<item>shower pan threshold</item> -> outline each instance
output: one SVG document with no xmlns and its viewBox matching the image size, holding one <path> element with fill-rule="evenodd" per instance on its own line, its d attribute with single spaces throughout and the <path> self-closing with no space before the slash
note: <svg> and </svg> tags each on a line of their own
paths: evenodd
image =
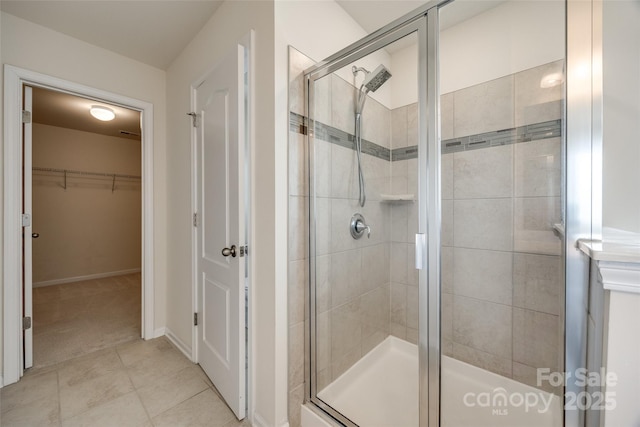
<svg viewBox="0 0 640 427">
<path fill-rule="evenodd" d="M 418 346 L 390 335 L 337 379 L 318 394 L 320 399 L 362 427 L 415 427 L 419 426 L 418 407 Z M 557 396 L 443 355 L 442 362 L 441 425 L 451 427 L 474 426 L 499 427 L 503 426 L 562 427 L 561 399 Z M 302 427 L 317 427 L 323 425 L 321 418 L 303 405 Z M 532 404 L 537 399 L 538 405 Z"/>
</svg>

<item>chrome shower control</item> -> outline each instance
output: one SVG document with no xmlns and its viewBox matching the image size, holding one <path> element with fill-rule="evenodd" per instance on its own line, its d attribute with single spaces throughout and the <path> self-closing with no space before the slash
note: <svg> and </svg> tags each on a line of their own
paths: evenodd
<svg viewBox="0 0 640 427">
<path fill-rule="evenodd" d="M 371 231 L 371 227 L 365 223 L 365 218 L 359 213 L 355 213 L 352 218 L 350 224 L 350 230 L 351 236 L 355 239 L 359 239 L 363 236 L 365 231 L 367 231 L 367 237 L 370 238 Z"/>
</svg>

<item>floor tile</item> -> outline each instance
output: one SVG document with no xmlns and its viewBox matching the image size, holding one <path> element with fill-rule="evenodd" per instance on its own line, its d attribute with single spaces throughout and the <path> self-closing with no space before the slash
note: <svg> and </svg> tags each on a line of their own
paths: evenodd
<svg viewBox="0 0 640 427">
<path fill-rule="evenodd" d="M 222 400 L 218 398 L 212 390 L 208 389 L 152 419 L 154 427 L 223 427 L 235 420 L 235 416 Z"/>
<path fill-rule="evenodd" d="M 36 402 L 52 399 L 56 399 L 57 403 L 58 393 L 58 380 L 57 371 L 31 377 L 25 377 L 17 383 L 5 387 L 0 390 L 0 413 L 4 414 L 17 408 L 28 407 Z"/>
<path fill-rule="evenodd" d="M 140 288 L 140 274 L 34 289 L 34 299 L 41 313 L 33 322 L 41 328 L 34 342 L 35 367 L 28 370 L 19 382 L 0 389 L 0 425 L 9 427 L 74 426 L 101 427 L 154 427 L 153 418 L 157 425 L 172 426 L 242 427 L 250 425 L 247 421 L 238 421 L 199 365 L 194 364 L 165 337 L 145 341 L 139 338 L 140 316 L 134 311 L 141 306 L 135 300 Z"/>
<path fill-rule="evenodd" d="M 147 341 L 145 341 L 140 339 L 118 346 L 117 351 L 122 361 L 125 366 L 130 366 L 141 360 L 158 355 L 166 351 L 171 351 L 175 349 L 170 342 L 163 337 Z"/>
<path fill-rule="evenodd" d="M 167 410 L 205 390 L 209 387 L 191 367 L 187 367 L 172 375 L 164 377 L 159 380 L 139 389 L 138 393 L 150 417 L 153 417 Z"/>
<path fill-rule="evenodd" d="M 136 362 L 127 368 L 128 373 L 134 386 L 139 389 L 144 386 L 158 381 L 164 377 L 179 371 L 192 365 L 192 363 L 176 350 L 169 350 L 160 354 L 154 355 Z"/>
<path fill-rule="evenodd" d="M 8 412 L 0 414 L 0 425 L 8 427 L 39 427 L 60 426 L 60 421 L 57 395 L 40 400 L 35 401 L 28 405 L 14 408 Z"/>
<path fill-rule="evenodd" d="M 67 419 L 126 394 L 133 391 L 133 386 L 124 370 L 122 370 L 82 382 L 73 386 L 60 386 L 60 398 L 61 418 Z"/>
<path fill-rule="evenodd" d="M 65 362 L 58 372 L 59 376 L 60 386 L 73 386 L 81 383 L 107 374 L 111 374 L 123 369 L 124 367 L 115 349 L 111 349 L 100 351 L 75 359 Z"/>
<path fill-rule="evenodd" d="M 90 410 L 62 422 L 62 427 L 141 427 L 146 425 L 149 421 L 143 406 L 135 392 L 132 392 L 104 404 L 95 407 Z"/>
</svg>

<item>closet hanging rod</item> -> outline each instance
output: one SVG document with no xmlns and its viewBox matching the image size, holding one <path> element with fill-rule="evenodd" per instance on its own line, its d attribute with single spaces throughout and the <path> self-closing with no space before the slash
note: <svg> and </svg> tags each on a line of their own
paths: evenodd
<svg viewBox="0 0 640 427">
<path fill-rule="evenodd" d="M 73 174 L 91 176 L 96 176 L 112 178 L 135 179 L 141 179 L 141 176 L 121 174 L 95 172 L 81 171 L 62 169 L 51 168 L 33 167 L 32 171 L 49 172 L 67 174 Z"/>
</svg>

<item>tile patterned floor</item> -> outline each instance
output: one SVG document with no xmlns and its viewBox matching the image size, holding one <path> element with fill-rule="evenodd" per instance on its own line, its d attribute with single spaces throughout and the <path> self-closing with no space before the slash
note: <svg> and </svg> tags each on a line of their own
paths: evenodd
<svg viewBox="0 0 640 427">
<path fill-rule="evenodd" d="M 146 341 L 138 340 L 101 350 L 58 364 L 29 370 L 20 382 L 3 388 L 0 392 L 0 424 L 4 427 L 78 426 L 115 427 L 141 426 L 174 427 L 185 426 L 228 427 L 249 426 L 248 422 L 238 422 L 199 366 L 193 364 L 163 336 L 154 340 Z"/>
<path fill-rule="evenodd" d="M 0 427 L 86 426 L 90 427 L 178 426 L 236 427 L 250 424 L 238 422 L 200 367 L 192 363 L 164 337 L 148 341 L 140 340 L 141 302 L 141 274 L 128 275 L 38 288 L 34 288 L 34 367 L 27 372 L 21 381 L 0 390 Z"/>
<path fill-rule="evenodd" d="M 132 274 L 36 288 L 33 289 L 33 324 L 34 346 L 33 354 L 34 368 L 38 368 L 52 365 L 111 346 L 138 339 L 141 335 L 141 274 Z"/>
</svg>

